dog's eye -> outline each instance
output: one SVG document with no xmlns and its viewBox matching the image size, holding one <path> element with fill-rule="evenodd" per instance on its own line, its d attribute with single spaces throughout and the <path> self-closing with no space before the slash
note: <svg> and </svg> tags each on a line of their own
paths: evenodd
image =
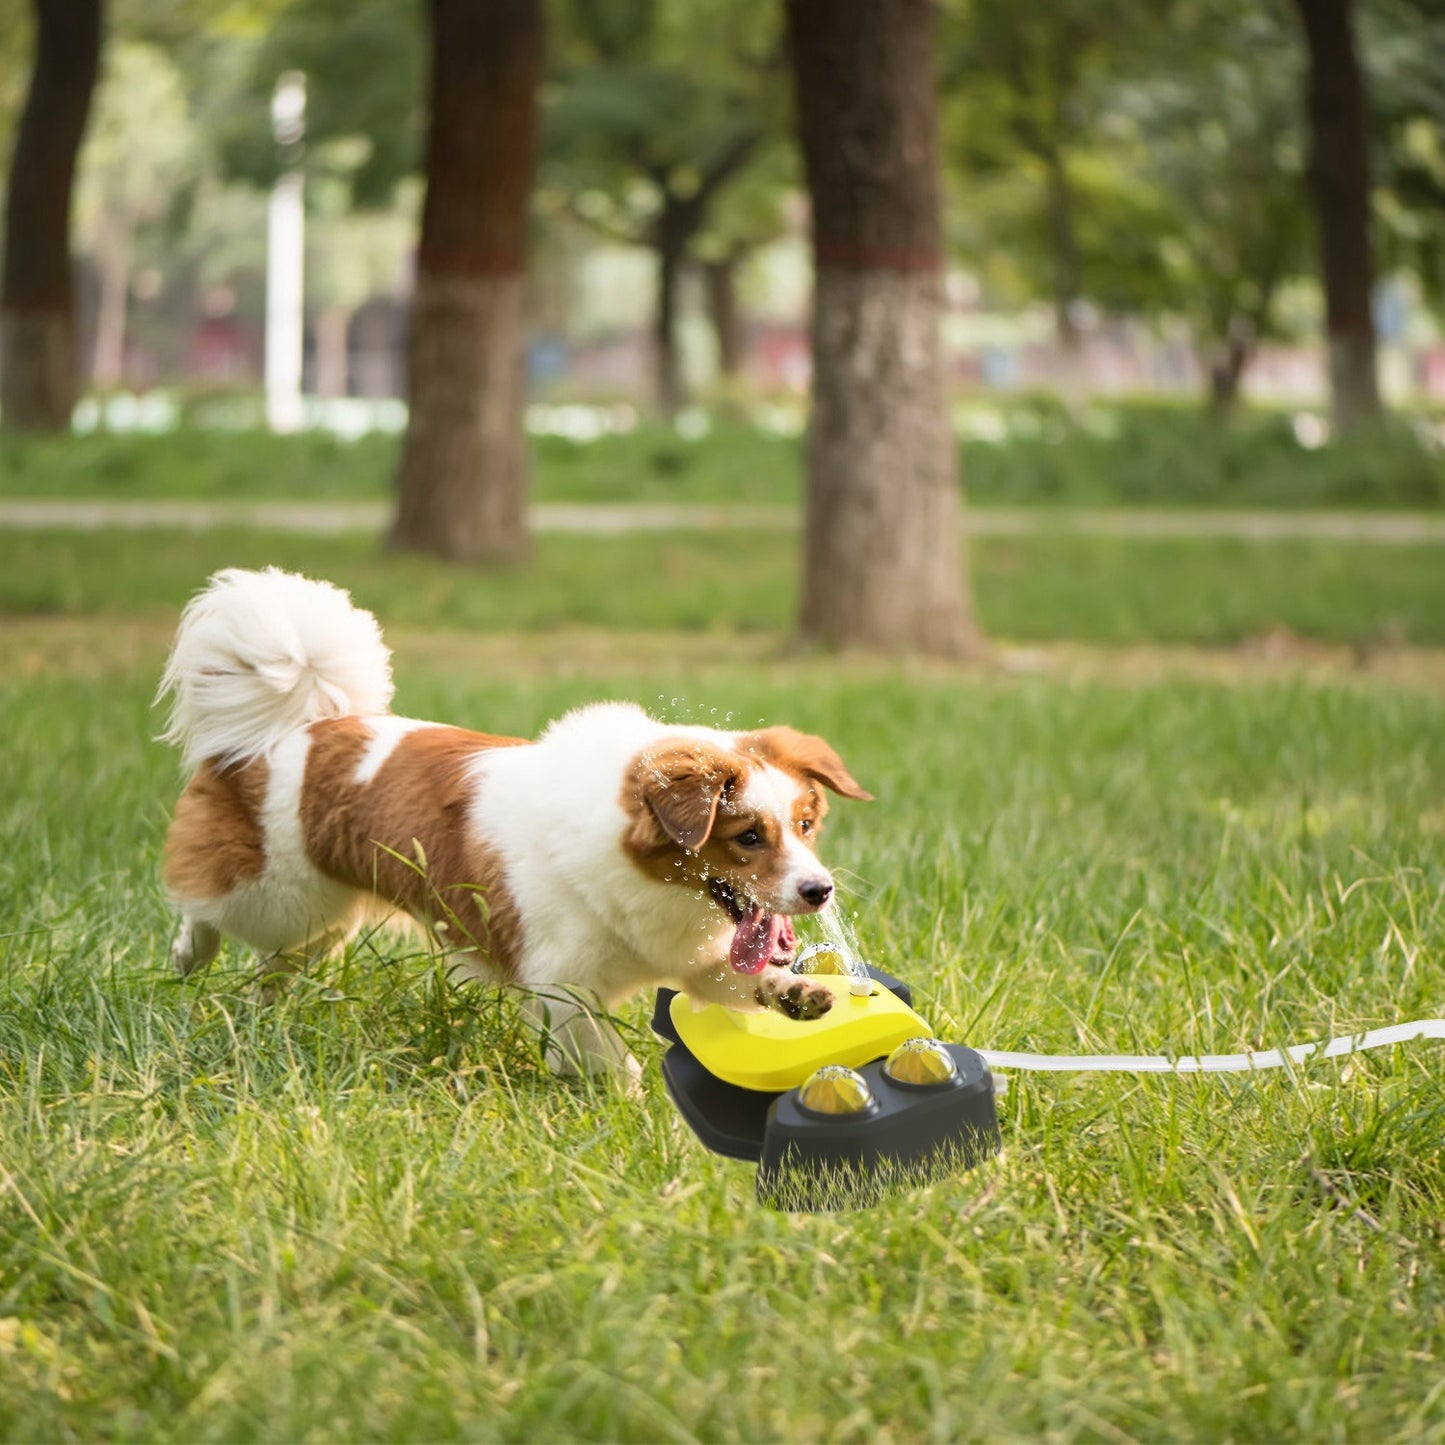
<svg viewBox="0 0 1445 1445">
<path fill-rule="evenodd" d="M 739 845 L 746 848 L 758 847 L 762 840 L 757 830 L 750 829 L 734 837 L 734 841 Z"/>
<path fill-rule="evenodd" d="M 800 832 L 805 835 L 809 833 L 813 830 L 814 824 L 813 820 L 809 819 L 802 819 L 800 825 Z"/>
</svg>

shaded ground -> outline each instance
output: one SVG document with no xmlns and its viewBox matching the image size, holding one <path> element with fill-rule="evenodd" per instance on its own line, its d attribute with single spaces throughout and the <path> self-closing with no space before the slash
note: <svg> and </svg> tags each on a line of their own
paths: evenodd
<svg viewBox="0 0 1445 1445">
<path fill-rule="evenodd" d="M 993 664 L 960 664 L 854 656 L 834 659 L 832 669 L 839 677 L 970 682 L 985 677 L 1045 677 L 1056 681 L 1137 683 L 1173 680 L 1248 684 L 1296 682 L 1375 685 L 1428 694 L 1445 693 L 1445 648 L 1384 644 L 1366 647 L 1323 643 L 1278 630 L 1233 646 L 1159 645 L 1100 646 L 1074 642 L 999 647 Z M 544 633 L 472 633 L 389 626 L 386 633 L 399 674 L 448 668 L 476 678 L 591 679 L 613 683 L 663 669 L 697 681 L 713 670 L 745 668 L 761 679 L 783 685 L 807 654 L 774 636 L 570 628 Z M 93 679 L 134 676 L 137 669 L 157 671 L 174 632 L 174 620 L 157 617 L 0 617 L 0 672 L 19 682 L 57 675 Z"/>
</svg>

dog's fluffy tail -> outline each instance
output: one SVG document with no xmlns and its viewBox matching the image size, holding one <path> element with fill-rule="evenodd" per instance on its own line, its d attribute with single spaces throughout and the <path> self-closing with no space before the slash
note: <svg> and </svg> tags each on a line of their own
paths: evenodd
<svg viewBox="0 0 1445 1445">
<path fill-rule="evenodd" d="M 373 614 L 355 606 L 346 592 L 328 583 L 271 568 L 259 572 L 232 568 L 219 572 L 185 608 L 156 700 L 172 696 L 171 714 L 163 739 L 181 747 L 187 771 L 209 758 L 224 766 L 264 755 L 295 730 L 321 718 L 386 712 L 393 693 L 389 654 Z"/>
</svg>

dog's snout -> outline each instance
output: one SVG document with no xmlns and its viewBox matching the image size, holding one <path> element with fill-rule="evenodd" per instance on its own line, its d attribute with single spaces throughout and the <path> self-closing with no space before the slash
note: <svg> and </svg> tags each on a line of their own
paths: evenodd
<svg viewBox="0 0 1445 1445">
<path fill-rule="evenodd" d="M 798 888 L 799 896 L 811 907 L 820 908 L 826 903 L 832 894 L 833 888 L 832 882 L 822 877 L 805 881 Z"/>
</svg>

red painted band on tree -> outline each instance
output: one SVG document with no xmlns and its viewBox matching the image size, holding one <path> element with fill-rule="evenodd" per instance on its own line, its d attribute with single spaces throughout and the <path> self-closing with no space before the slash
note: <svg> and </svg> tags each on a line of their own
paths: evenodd
<svg viewBox="0 0 1445 1445">
<path fill-rule="evenodd" d="M 943 268 L 943 254 L 935 249 L 922 249 L 832 240 L 818 236 L 815 240 L 815 254 L 819 264 L 859 270 L 885 270 L 901 272 L 936 272 Z"/>
<path fill-rule="evenodd" d="M 474 276 L 510 276 L 526 272 L 526 258 L 523 252 L 511 250 L 494 250 L 422 245 L 418 250 L 418 267 L 427 271 Z"/>
</svg>

